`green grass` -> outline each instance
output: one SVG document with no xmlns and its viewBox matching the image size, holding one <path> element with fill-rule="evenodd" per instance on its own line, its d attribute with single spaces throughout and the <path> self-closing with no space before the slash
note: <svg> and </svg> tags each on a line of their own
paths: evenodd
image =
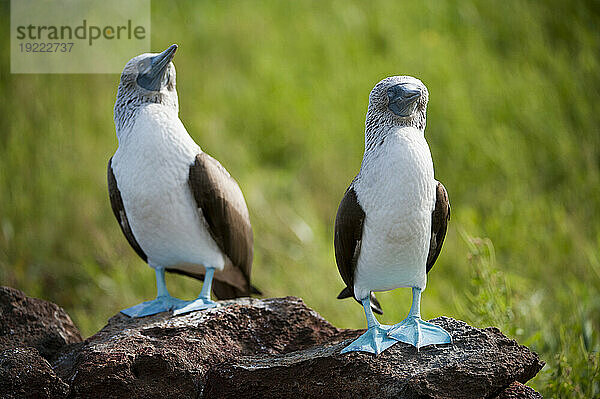
<svg viewBox="0 0 600 399">
<path fill-rule="evenodd" d="M 430 88 L 427 135 L 439 180 L 447 186 L 454 212 L 443 253 L 431 273 L 423 301 L 423 316 L 449 315 L 479 326 L 498 325 L 507 334 L 537 351 L 548 364 L 531 385 L 549 397 L 598 397 L 600 357 L 600 114 L 597 109 L 600 90 L 600 11 L 596 2 L 372 1 L 271 1 L 253 2 L 152 2 L 152 49 L 158 52 L 174 42 L 180 45 L 176 58 L 181 119 L 202 148 L 220 160 L 240 183 L 249 205 L 256 239 L 253 280 L 269 296 L 298 295 L 338 327 L 363 328 L 362 309 L 351 300 L 334 300 L 342 285 L 333 257 L 333 219 L 343 192 L 359 168 L 363 149 L 364 120 L 369 90 L 383 77 L 396 74 L 416 75 Z M 0 84 L 0 282 L 63 305 L 86 336 L 96 332 L 115 311 L 154 296 L 154 275 L 128 246 L 112 216 L 106 191 L 105 166 L 116 147 L 112 112 L 118 79 L 117 75 L 11 75 L 9 67 L 9 2 L 1 1 L 0 8 L 3 17 Z M 380 294 L 388 324 L 404 318 L 410 303 L 409 289 Z M 167 282 L 177 296 L 191 298 L 197 294 L 201 283 L 172 275 Z"/>
</svg>

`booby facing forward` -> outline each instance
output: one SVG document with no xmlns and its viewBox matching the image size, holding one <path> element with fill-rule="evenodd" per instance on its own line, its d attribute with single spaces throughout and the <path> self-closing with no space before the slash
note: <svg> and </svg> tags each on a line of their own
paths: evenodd
<svg viewBox="0 0 600 399">
<path fill-rule="evenodd" d="M 451 343 L 451 336 L 442 328 L 422 320 L 420 316 L 420 297 L 426 285 L 427 275 L 440 253 L 450 215 L 450 207 L 445 187 L 434 179 L 433 164 L 429 148 L 424 136 L 428 90 L 421 81 L 409 76 L 394 76 L 382 80 L 371 90 L 365 126 L 365 150 L 360 170 L 348 188 L 339 206 L 336 218 L 334 243 L 337 266 L 346 286 L 338 298 L 352 296 L 363 305 L 369 330 L 341 352 L 364 351 L 378 354 L 399 341 L 420 347 L 432 344 Z M 399 287 L 412 287 L 413 303 L 406 319 L 394 326 L 381 325 L 373 315 L 371 299 L 373 291 L 388 291 Z"/>
<path fill-rule="evenodd" d="M 249 283 L 253 254 L 253 235 L 247 207 L 239 186 L 220 163 L 202 151 L 189 135 L 179 118 L 174 66 L 172 61 L 178 45 L 173 45 L 160 54 L 143 54 L 133 58 L 125 66 L 121 76 L 114 111 L 118 148 L 108 164 L 108 184 L 111 206 L 124 235 L 137 254 L 156 271 L 157 298 L 121 311 L 132 317 L 140 317 L 171 310 L 176 314 L 216 306 L 210 298 L 211 287 L 217 298 L 223 299 L 249 295 L 254 288 Z M 165 271 L 181 273 L 204 280 L 202 291 L 195 301 L 187 302 L 170 296 L 165 285 Z"/>
</svg>

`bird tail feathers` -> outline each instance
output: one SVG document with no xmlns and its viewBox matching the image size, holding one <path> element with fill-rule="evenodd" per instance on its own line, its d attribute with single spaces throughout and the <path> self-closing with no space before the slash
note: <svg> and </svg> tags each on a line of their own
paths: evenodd
<svg viewBox="0 0 600 399">
<path fill-rule="evenodd" d="M 254 295 L 262 296 L 263 295 L 262 291 L 253 285 L 251 283 L 250 288 L 250 293 Z"/>
</svg>

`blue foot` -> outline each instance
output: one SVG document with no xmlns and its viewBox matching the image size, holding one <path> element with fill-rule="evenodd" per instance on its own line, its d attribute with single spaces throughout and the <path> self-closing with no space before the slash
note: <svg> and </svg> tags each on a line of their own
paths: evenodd
<svg viewBox="0 0 600 399">
<path fill-rule="evenodd" d="M 387 335 L 388 331 L 392 326 L 384 325 L 374 325 L 368 329 L 365 333 L 342 350 L 341 353 L 345 353 L 355 351 L 359 351 L 373 353 L 377 355 L 393 345 L 397 343 L 397 341 L 388 337 Z"/>
<path fill-rule="evenodd" d="M 195 300 L 190 302 L 186 302 L 183 306 L 179 308 L 174 311 L 174 315 L 179 315 L 199 310 L 215 307 L 217 306 L 217 303 L 209 299 L 203 298 L 198 298 Z"/>
<path fill-rule="evenodd" d="M 408 315 L 405 319 L 391 328 L 388 332 L 388 337 L 398 341 L 406 343 L 414 346 L 418 349 L 427 345 L 452 343 L 452 339 L 449 333 L 442 328 L 431 323 L 423 321 L 420 316 L 420 309 L 421 289 L 417 287 L 413 287 L 412 291 L 413 297 L 412 305 Z"/>
<path fill-rule="evenodd" d="M 153 300 L 144 302 L 129 308 L 122 310 L 121 313 L 133 318 L 142 317 L 173 310 L 184 306 L 189 302 L 172 297 L 169 295 L 162 295 Z"/>
<path fill-rule="evenodd" d="M 185 305 L 179 308 L 174 311 L 174 315 L 179 315 L 187 313 L 194 311 L 215 307 L 217 306 L 217 303 L 211 300 L 210 297 L 212 282 L 215 270 L 214 268 L 206 267 L 206 272 L 202 289 L 200 294 L 196 300 L 189 302 Z"/>
<path fill-rule="evenodd" d="M 406 319 L 392 327 L 387 333 L 389 337 L 395 340 L 409 344 L 419 348 L 429 345 L 440 344 L 447 344 L 452 342 L 452 338 L 448 332 L 442 328 L 429 322 L 423 321 L 420 317 L 412 316 L 406 317 Z"/>
</svg>

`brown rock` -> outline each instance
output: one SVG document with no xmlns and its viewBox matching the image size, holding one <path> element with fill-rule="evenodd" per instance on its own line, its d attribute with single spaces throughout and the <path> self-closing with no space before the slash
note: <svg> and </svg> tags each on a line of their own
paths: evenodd
<svg viewBox="0 0 600 399">
<path fill-rule="evenodd" d="M 0 351 L 10 348 L 27 347 L 34 347 L 45 358 L 50 360 L 55 353 L 64 346 L 71 343 L 79 342 L 83 339 L 68 315 L 62 308 L 53 303 L 39 299 L 28 297 L 21 291 L 8 287 L 0 287 Z"/>
<path fill-rule="evenodd" d="M 278 398 L 282 397 L 331 398 L 474 398 L 495 397 L 516 381 L 525 382 L 534 376 L 543 365 L 536 354 L 504 336 L 495 328 L 477 329 L 450 318 L 442 317 L 431 321 L 449 330 L 455 342 L 451 345 L 425 347 L 418 351 L 413 347 L 399 343 L 377 357 L 363 353 L 340 354 L 340 350 L 363 331 L 336 329 L 296 297 L 261 299 L 246 298 L 221 302 L 221 307 L 176 317 L 166 313 L 139 319 L 131 319 L 120 314 L 112 318 L 102 330 L 82 343 L 68 347 L 58 354 L 54 363 L 56 373 L 70 384 L 72 398 L 230 398 Z"/>
<path fill-rule="evenodd" d="M 542 399 L 542 395 L 537 392 L 533 389 L 523 384 L 518 382 L 514 382 L 499 395 L 494 399 Z"/>
<path fill-rule="evenodd" d="M 35 348 L 30 347 L 28 348 L 11 348 L 0 352 L 0 397 L 4 399 L 30 398 L 32 399 L 57 398 L 66 398 L 68 393 L 68 386 L 55 374 L 47 360 L 40 356 L 38 352 Z"/>
</svg>

